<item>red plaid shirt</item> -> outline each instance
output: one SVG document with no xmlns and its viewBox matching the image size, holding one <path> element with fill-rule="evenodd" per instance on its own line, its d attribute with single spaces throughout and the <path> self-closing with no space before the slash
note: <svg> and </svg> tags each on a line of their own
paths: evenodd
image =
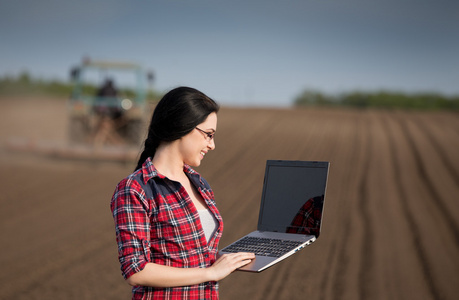
<svg viewBox="0 0 459 300">
<path fill-rule="evenodd" d="M 120 263 L 123 276 L 127 278 L 143 269 L 148 262 L 169 266 L 185 268 L 206 268 L 215 263 L 218 245 L 223 229 L 223 222 L 220 214 L 215 204 L 214 195 L 208 183 L 196 172 L 188 166 L 184 165 L 184 171 L 192 183 L 198 190 L 219 223 L 219 227 L 207 243 L 198 213 L 190 198 L 182 185 L 158 173 L 150 159 L 147 159 L 141 168 L 121 181 L 117 186 L 111 201 L 111 208 L 114 218 Z M 218 299 L 218 282 L 208 282 L 197 285 L 169 288 L 159 288 L 139 286 L 133 287 L 133 299 Z"/>
</svg>

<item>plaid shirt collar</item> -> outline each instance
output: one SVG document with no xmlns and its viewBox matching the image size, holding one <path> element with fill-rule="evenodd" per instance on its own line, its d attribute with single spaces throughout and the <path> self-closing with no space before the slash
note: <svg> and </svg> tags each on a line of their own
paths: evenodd
<svg viewBox="0 0 459 300">
<path fill-rule="evenodd" d="M 145 184 L 151 179 L 156 177 L 162 179 L 168 178 L 167 177 L 161 174 L 156 168 L 153 164 L 151 158 L 149 157 L 143 164 L 141 170 L 141 171 L 143 175 L 143 179 Z M 190 175 L 188 176 L 192 178 L 199 181 L 202 185 L 203 183 L 202 179 L 200 175 L 200 174 L 193 170 L 189 165 L 185 164 L 184 165 L 183 169 L 185 173 L 185 174 Z"/>
</svg>

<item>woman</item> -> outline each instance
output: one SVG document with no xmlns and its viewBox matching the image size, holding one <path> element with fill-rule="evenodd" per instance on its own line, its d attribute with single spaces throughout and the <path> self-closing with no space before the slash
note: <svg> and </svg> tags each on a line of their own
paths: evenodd
<svg viewBox="0 0 459 300">
<path fill-rule="evenodd" d="M 158 104 L 153 114 L 144 148 L 135 171 L 117 185 L 111 203 L 111 209 L 114 217 L 121 269 L 124 277 L 133 288 L 133 299 L 185 298 L 190 299 L 218 299 L 218 281 L 224 278 L 236 269 L 250 262 L 255 256 L 249 253 L 237 253 L 223 256 L 217 259 L 217 250 L 223 227 L 222 219 L 215 204 L 214 195 L 208 183 L 189 166 L 198 167 L 208 151 L 215 149 L 214 137 L 217 127 L 217 114 L 219 107 L 213 100 L 197 90 L 186 87 L 179 87 L 167 93 Z"/>
</svg>

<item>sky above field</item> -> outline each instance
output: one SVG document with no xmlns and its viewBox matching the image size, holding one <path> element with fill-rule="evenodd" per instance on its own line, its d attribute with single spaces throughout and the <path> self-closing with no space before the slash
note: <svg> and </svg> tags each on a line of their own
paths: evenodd
<svg viewBox="0 0 459 300">
<path fill-rule="evenodd" d="M 79 63 L 84 56 L 97 60 L 109 60 L 137 62 L 155 73 L 154 88 L 163 92 L 180 85 L 194 86 L 224 105 L 283 106 L 291 104 L 294 98 L 305 89 L 312 89 L 328 94 L 360 90 L 370 91 L 383 89 L 410 92 L 439 92 L 447 95 L 459 94 L 459 1 L 451 0 L 276 0 L 198 0 L 140 1 L 114 0 L 110 1 L 90 0 L 71 1 L 55 0 L 17 0 L 0 2 L 0 76 L 16 76 L 25 70 L 37 78 L 68 80 L 70 68 Z"/>
</svg>

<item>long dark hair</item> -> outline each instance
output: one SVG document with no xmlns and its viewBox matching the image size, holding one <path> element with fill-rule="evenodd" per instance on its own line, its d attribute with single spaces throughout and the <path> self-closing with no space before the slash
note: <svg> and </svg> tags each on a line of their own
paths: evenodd
<svg viewBox="0 0 459 300">
<path fill-rule="evenodd" d="M 157 105 L 153 113 L 148 130 L 148 134 L 144 144 L 144 149 L 141 155 L 135 170 L 140 169 L 142 165 L 148 157 L 153 158 L 157 149 L 161 142 L 170 142 L 179 139 L 192 131 L 196 126 L 205 121 L 209 114 L 218 112 L 219 106 L 215 101 L 201 92 L 193 88 L 187 87 L 179 87 L 170 91 L 164 95 Z"/>
</svg>

